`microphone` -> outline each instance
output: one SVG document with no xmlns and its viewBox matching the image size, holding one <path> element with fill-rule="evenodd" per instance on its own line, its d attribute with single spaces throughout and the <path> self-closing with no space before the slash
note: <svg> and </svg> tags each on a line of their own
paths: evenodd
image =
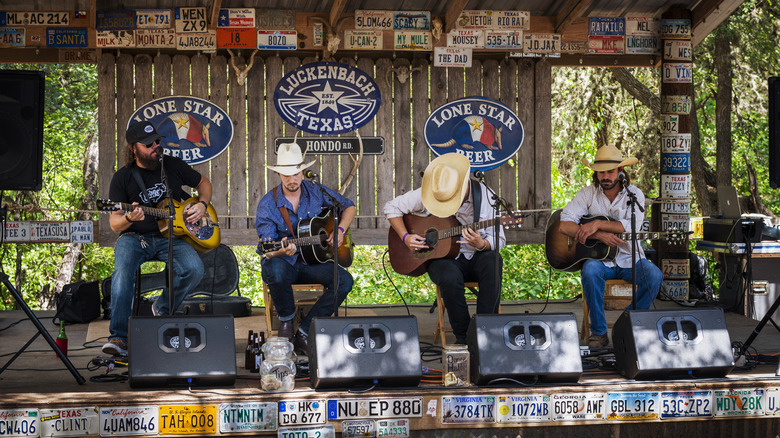
<svg viewBox="0 0 780 438">
<path fill-rule="evenodd" d="M 318 175 L 316 173 L 309 169 L 307 169 L 303 171 L 303 176 L 308 179 L 313 180 L 313 179 L 317 179 Z"/>
<path fill-rule="evenodd" d="M 625 187 L 626 183 L 626 177 L 625 173 L 621 171 L 621 172 L 618 173 L 618 180 L 621 184 L 622 187 Z"/>
<path fill-rule="evenodd" d="M 484 172 L 483 172 L 479 170 L 476 170 L 472 172 L 472 179 L 478 180 L 482 180 L 484 177 Z"/>
<path fill-rule="evenodd" d="M 163 161 L 164 153 L 164 149 L 162 146 L 158 146 L 156 149 L 156 150 L 159 154 L 159 161 L 161 162 Z"/>
</svg>

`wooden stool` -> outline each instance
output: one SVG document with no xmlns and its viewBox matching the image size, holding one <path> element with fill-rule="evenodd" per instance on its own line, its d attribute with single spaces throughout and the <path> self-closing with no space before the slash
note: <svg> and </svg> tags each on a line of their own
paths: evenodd
<svg viewBox="0 0 780 438">
<path fill-rule="evenodd" d="M 294 302 L 296 306 L 303 305 L 313 305 L 324 292 L 325 288 L 322 284 L 293 284 Z M 263 281 L 263 294 L 265 309 L 265 317 L 267 326 L 268 336 L 269 338 L 273 327 L 272 325 L 274 316 L 278 316 L 273 305 L 273 301 L 268 288 L 267 284 Z"/>
<path fill-rule="evenodd" d="M 606 280 L 604 296 L 604 306 L 605 310 L 620 310 L 631 304 L 632 292 L 632 283 L 620 279 Z M 589 307 L 583 293 L 583 316 L 581 330 L 581 338 L 584 342 L 590 335 Z M 608 323 L 610 329 L 614 324 Z"/>
<path fill-rule="evenodd" d="M 434 342 L 435 344 L 440 337 L 440 343 L 442 347 L 446 347 L 446 332 L 452 332 L 452 330 L 448 323 L 445 327 L 445 320 L 444 316 L 445 312 L 445 308 L 441 294 L 440 288 L 436 284 L 436 294 L 437 320 L 436 329 L 434 335 Z M 466 282 L 464 288 L 478 288 L 478 282 Z M 467 303 L 476 303 L 476 298 L 466 298 Z"/>
</svg>

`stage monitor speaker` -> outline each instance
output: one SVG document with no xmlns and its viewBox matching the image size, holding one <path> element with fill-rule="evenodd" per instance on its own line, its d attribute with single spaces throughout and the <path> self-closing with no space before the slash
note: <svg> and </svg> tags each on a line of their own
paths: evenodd
<svg viewBox="0 0 780 438">
<path fill-rule="evenodd" d="M 734 367 L 734 361 L 729 334 L 725 322 L 723 310 L 719 308 L 704 308 L 685 310 L 628 310 L 623 312 L 615 323 L 612 334 L 617 370 L 626 377 L 634 379 L 705 378 L 726 376 Z"/>
<path fill-rule="evenodd" d="M 131 387 L 206 386 L 228 386 L 234 384 L 236 377 L 236 357 L 233 316 L 223 315 L 194 316 L 182 316 L 150 317 L 131 317 L 129 321 L 129 383 Z"/>
<path fill-rule="evenodd" d="M 1 70 L 0 75 L 0 190 L 38 190 L 42 189 L 43 134 L 45 75 L 43 71 Z"/>
<path fill-rule="evenodd" d="M 768 145 L 769 149 L 768 153 L 769 157 L 769 180 L 771 187 L 776 188 L 780 187 L 780 77 L 768 77 L 768 84 L 769 101 L 768 108 L 768 126 L 769 132 Z"/>
<path fill-rule="evenodd" d="M 382 318 L 370 317 L 319 318 L 314 318 L 309 330 L 308 351 L 310 370 L 310 377 L 313 388 L 351 388 L 357 386 L 418 386 L 422 376 L 422 370 L 417 321 L 415 316 L 391 316 Z"/>
<path fill-rule="evenodd" d="M 467 332 L 467 341 L 470 353 L 472 382 L 478 385 L 485 385 L 502 378 L 507 378 L 526 381 L 530 379 L 549 382 L 577 382 L 583 373 L 578 337 L 578 326 L 574 313 L 561 314 L 511 314 L 489 315 L 478 314 L 473 316 Z"/>
</svg>

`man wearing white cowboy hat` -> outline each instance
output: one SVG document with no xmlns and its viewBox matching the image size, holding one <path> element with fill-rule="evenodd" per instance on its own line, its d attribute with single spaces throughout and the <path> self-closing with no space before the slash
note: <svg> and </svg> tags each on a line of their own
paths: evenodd
<svg viewBox="0 0 780 438">
<path fill-rule="evenodd" d="M 631 232 L 631 210 L 628 206 L 628 190 L 635 193 L 638 206 L 644 206 L 645 198 L 640 189 L 630 184 L 630 180 L 624 172 L 624 167 L 636 164 L 638 160 L 634 157 L 624 159 L 620 151 L 611 144 L 598 149 L 593 164 L 582 158 L 583 164 L 593 170 L 593 184 L 581 189 L 562 211 L 560 229 L 562 233 L 582 243 L 589 239 L 596 239 L 611 247 L 618 247 L 618 252 L 613 260 L 585 260 L 581 272 L 584 298 L 588 303 L 591 334 L 587 341 L 590 348 L 603 348 L 608 345 L 607 324 L 604 312 L 604 296 L 606 280 L 618 278 L 632 282 L 632 265 L 631 244 L 619 238 L 616 233 Z M 637 244 L 636 262 L 637 296 L 637 309 L 649 309 L 658 293 L 663 277 L 660 269 L 647 259 L 641 247 Z M 584 223 L 580 221 L 582 216 L 604 215 L 615 220 L 594 220 Z M 636 208 L 635 213 L 636 230 L 640 229 L 644 216 L 643 212 Z"/>
<path fill-rule="evenodd" d="M 448 153 L 431 160 L 424 173 L 421 188 L 401 195 L 385 204 L 383 211 L 391 226 L 409 249 L 419 251 L 427 248 L 425 238 L 417 234 L 409 234 L 403 219 L 406 214 L 427 215 L 431 214 L 445 218 L 454 215 L 460 224 L 469 224 L 494 218 L 494 212 L 488 201 L 490 196 L 485 185 L 470 180 L 470 162 L 465 156 L 457 153 Z M 439 286 L 457 344 L 465 344 L 470 318 L 465 296 L 465 282 L 479 281 L 476 312 L 482 314 L 497 313 L 500 301 L 501 279 L 495 280 L 495 269 L 497 262 L 502 269 L 502 260 L 498 250 L 506 244 L 503 227 L 497 240 L 494 234 L 494 227 L 490 227 L 477 230 L 464 228 L 460 240 L 460 252 L 455 259 L 445 258 L 434 260 L 428 265 L 428 274 L 432 281 Z M 477 197 L 481 200 L 476 207 L 479 217 L 475 218 L 475 201 Z"/>
<path fill-rule="evenodd" d="M 295 344 L 296 351 L 307 353 L 307 335 L 312 318 L 332 316 L 335 299 L 340 306 L 353 286 L 353 277 L 342 267 L 338 268 L 338 292 L 334 294 L 333 261 L 317 264 L 307 264 L 300 256 L 298 247 L 293 243 L 273 251 L 264 252 L 260 244 L 256 252 L 262 255 L 262 279 L 267 283 L 280 323 L 278 336 L 287 338 Z M 293 231 L 299 221 L 310 219 L 320 215 L 323 208 L 332 206 L 332 202 L 313 182 L 303 179 L 303 171 L 313 165 L 314 161 L 306 163 L 299 147 L 295 142 L 279 145 L 276 166 L 265 166 L 280 175 L 281 184 L 267 193 L 257 204 L 256 229 L 261 242 L 286 240 L 293 237 Z M 324 284 L 325 291 L 302 321 L 296 333 L 293 327 L 295 308 L 292 284 L 307 283 Z M 323 189 L 340 203 L 343 209 L 339 214 L 339 225 L 337 229 L 337 246 L 341 244 L 356 213 L 354 202 L 324 186 Z M 333 243 L 333 232 L 328 237 L 328 245 Z"/>
</svg>

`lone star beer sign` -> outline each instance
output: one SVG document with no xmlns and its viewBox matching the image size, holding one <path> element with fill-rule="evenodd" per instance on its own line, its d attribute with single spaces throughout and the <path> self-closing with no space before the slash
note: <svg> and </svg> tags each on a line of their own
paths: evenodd
<svg viewBox="0 0 780 438">
<path fill-rule="evenodd" d="M 353 131 L 369 122 L 376 114 L 380 105 L 380 93 L 374 80 L 362 70 L 346 64 L 330 62 L 318 62 L 303 65 L 284 76 L 277 86 L 274 95 L 274 104 L 281 117 L 287 122 L 301 130 L 314 134 L 334 135 Z"/>
<path fill-rule="evenodd" d="M 499 102 L 482 97 L 467 97 L 446 104 L 435 110 L 429 117 L 424 126 L 425 141 L 436 156 L 455 151 L 469 158 L 472 170 L 489 170 L 499 166 L 517 153 L 521 146 L 524 138 L 524 130 L 521 122 L 510 108 Z"/>
<path fill-rule="evenodd" d="M 179 157 L 189 164 L 198 164 L 206 162 L 216 157 L 226 150 L 232 140 L 234 129 L 231 119 L 222 108 L 206 100 L 189 96 L 173 96 L 150 101 L 135 111 L 127 125 L 139 121 L 148 121 L 153 124 L 162 138 L 162 143 L 166 155 Z"/>
</svg>

